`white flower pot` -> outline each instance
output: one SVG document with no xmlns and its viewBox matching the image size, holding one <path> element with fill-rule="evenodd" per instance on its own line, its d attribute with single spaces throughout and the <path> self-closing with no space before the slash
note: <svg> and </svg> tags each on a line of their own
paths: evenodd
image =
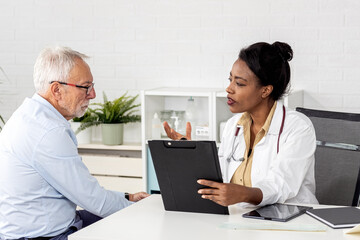
<svg viewBox="0 0 360 240">
<path fill-rule="evenodd" d="M 80 131 L 76 136 L 79 145 L 80 144 L 86 144 L 91 143 L 92 132 L 92 128 L 90 127 L 84 130 Z M 74 132 L 79 128 L 81 123 L 79 122 L 71 122 L 71 127 Z"/>
</svg>

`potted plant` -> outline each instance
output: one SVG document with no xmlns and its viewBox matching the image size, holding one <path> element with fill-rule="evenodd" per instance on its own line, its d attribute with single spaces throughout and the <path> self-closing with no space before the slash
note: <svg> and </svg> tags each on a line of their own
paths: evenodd
<svg viewBox="0 0 360 240">
<path fill-rule="evenodd" d="M 127 92 L 120 97 L 112 101 L 109 101 L 105 93 L 103 93 L 103 103 L 94 103 L 90 105 L 98 106 L 95 108 L 88 108 L 89 112 L 93 115 L 96 120 L 94 121 L 81 123 L 79 130 L 80 131 L 89 127 L 92 126 L 101 124 L 102 134 L 102 138 L 103 144 L 108 145 L 118 145 L 123 144 L 123 132 L 124 124 L 131 122 L 137 122 L 141 120 L 141 116 L 134 113 L 138 111 L 137 107 L 141 104 L 133 104 L 138 96 L 127 96 Z"/>
<path fill-rule="evenodd" d="M 80 129 L 81 124 L 84 123 L 93 122 L 97 120 L 97 117 L 92 114 L 91 114 L 89 110 L 87 110 L 83 116 L 78 118 L 78 117 L 73 118 L 71 122 L 70 123 L 72 128 L 75 133 L 77 138 L 78 144 L 87 144 L 91 142 L 92 134 L 92 130 L 91 128 L 87 128 L 82 131 Z"/>
</svg>

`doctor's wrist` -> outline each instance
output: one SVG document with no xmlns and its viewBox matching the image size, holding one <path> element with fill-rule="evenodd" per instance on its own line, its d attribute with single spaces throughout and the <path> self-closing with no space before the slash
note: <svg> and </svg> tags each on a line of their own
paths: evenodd
<svg viewBox="0 0 360 240">
<path fill-rule="evenodd" d="M 246 194 L 247 197 L 246 202 L 256 205 L 260 204 L 261 203 L 263 198 L 263 194 L 260 188 L 256 188 L 248 187 L 248 194 Z"/>
</svg>

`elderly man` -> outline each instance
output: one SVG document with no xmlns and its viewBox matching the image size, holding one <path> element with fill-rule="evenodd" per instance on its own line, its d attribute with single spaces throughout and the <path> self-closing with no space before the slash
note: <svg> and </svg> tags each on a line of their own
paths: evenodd
<svg viewBox="0 0 360 240">
<path fill-rule="evenodd" d="M 26 98 L 22 104 L 13 114 L 4 127 L 0 135 L 0 239 L 66 239 L 69 234 L 117 211 L 149 195 L 145 193 L 128 194 L 106 190 L 102 188 L 83 163 L 77 151 L 77 141 L 68 121 L 75 117 L 81 117 L 85 112 L 91 99 L 95 98 L 95 93 L 93 79 L 89 66 L 84 60 L 87 56 L 68 48 L 62 47 L 44 49 L 37 58 L 34 68 L 34 82 L 37 93 L 31 98 Z M 77 205 L 86 210 L 76 211 Z"/>
</svg>

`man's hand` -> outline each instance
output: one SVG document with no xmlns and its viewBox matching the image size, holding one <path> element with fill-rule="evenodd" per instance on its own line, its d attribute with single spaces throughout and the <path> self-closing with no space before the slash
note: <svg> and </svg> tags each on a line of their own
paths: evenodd
<svg viewBox="0 0 360 240">
<path fill-rule="evenodd" d="M 170 128 L 169 124 L 165 121 L 163 124 L 165 131 L 168 137 L 173 140 L 180 140 L 182 138 L 186 138 L 187 140 L 191 140 L 191 123 L 189 122 L 186 123 L 186 136 L 184 136 L 181 134 L 175 131 L 174 129 Z"/>
<path fill-rule="evenodd" d="M 151 195 L 144 192 L 139 192 L 134 194 L 129 194 L 129 201 L 131 201 L 136 202 L 145 198 Z"/>
<path fill-rule="evenodd" d="M 206 188 L 198 190 L 198 193 L 202 195 L 202 198 L 211 200 L 218 204 L 223 206 L 227 206 L 235 204 L 241 202 L 246 202 L 251 203 L 257 205 L 262 201 L 262 191 L 258 188 L 254 188 L 246 187 L 241 185 L 230 183 L 220 183 L 208 180 L 201 179 L 196 182 L 202 185 L 207 186 L 211 188 Z"/>
</svg>

